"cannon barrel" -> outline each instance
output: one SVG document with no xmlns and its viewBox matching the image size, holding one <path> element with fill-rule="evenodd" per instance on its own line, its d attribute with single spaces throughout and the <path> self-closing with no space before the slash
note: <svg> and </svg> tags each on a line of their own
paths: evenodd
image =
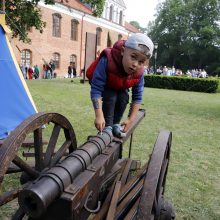
<svg viewBox="0 0 220 220">
<path fill-rule="evenodd" d="M 91 138 L 79 148 L 66 157 L 62 162 L 57 164 L 53 167 L 49 169 L 42 173 L 38 179 L 31 184 L 20 193 L 18 197 L 18 201 L 24 212 L 30 216 L 30 217 L 37 218 L 43 214 L 46 210 L 49 205 L 57 198 L 61 195 L 65 188 L 72 183 L 75 178 L 89 166 L 92 162 L 112 141 L 112 135 L 107 132 L 103 132 L 102 135 L 100 134 Z"/>
</svg>

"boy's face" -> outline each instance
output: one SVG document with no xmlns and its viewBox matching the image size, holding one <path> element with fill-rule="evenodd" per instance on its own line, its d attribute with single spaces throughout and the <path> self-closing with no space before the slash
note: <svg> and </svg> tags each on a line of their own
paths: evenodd
<svg viewBox="0 0 220 220">
<path fill-rule="evenodd" d="M 142 68 L 147 65 L 149 64 L 149 59 L 148 57 L 137 50 L 129 48 L 123 47 L 121 51 L 121 55 L 123 56 L 122 61 L 123 66 L 125 71 L 128 75 L 131 75 L 135 73 L 138 69 Z"/>
</svg>

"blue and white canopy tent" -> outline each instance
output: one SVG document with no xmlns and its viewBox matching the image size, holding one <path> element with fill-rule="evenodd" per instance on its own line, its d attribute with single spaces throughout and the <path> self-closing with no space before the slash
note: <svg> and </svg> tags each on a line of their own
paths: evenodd
<svg viewBox="0 0 220 220">
<path fill-rule="evenodd" d="M 10 31 L 5 24 L 5 14 L 0 14 L 0 139 L 6 138 L 9 134 L 12 131 L 23 121 L 28 117 L 33 114 L 37 113 L 37 110 L 32 98 L 25 81 L 22 74 L 19 66 L 16 60 L 10 44 L 6 34 Z"/>
</svg>

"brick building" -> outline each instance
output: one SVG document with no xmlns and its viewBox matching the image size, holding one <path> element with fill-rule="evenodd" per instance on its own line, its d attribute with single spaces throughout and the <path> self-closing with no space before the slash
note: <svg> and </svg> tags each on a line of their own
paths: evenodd
<svg viewBox="0 0 220 220">
<path fill-rule="evenodd" d="M 124 14 L 126 7 L 123 0 L 107 0 L 105 6 L 102 17 L 99 18 L 92 16 L 92 10 L 88 7 L 84 5 L 78 0 L 59 0 L 53 5 L 45 5 L 42 1 L 38 2 L 42 12 L 42 19 L 47 23 L 43 33 L 33 29 L 30 31 L 29 36 L 32 40 L 31 44 L 26 44 L 16 39 L 11 39 L 11 43 L 16 57 L 19 63 L 22 63 L 28 66 L 38 65 L 42 73 L 43 63 L 53 60 L 56 66 L 56 72 L 58 77 L 64 77 L 67 73 L 67 68 L 70 62 L 76 62 L 77 75 L 81 75 L 81 71 L 84 67 L 85 61 L 86 33 L 92 33 L 97 35 L 97 41 L 96 51 L 100 51 L 106 47 L 111 47 L 119 38 L 126 39 L 131 32 L 137 32 L 138 30 L 134 27 L 126 22 Z"/>
</svg>

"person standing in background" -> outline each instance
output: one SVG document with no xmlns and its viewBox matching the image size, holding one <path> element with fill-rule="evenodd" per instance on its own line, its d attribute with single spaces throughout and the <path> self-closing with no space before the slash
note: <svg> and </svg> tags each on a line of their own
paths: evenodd
<svg viewBox="0 0 220 220">
<path fill-rule="evenodd" d="M 73 78 L 74 77 L 76 77 L 77 76 L 76 71 L 76 66 L 75 62 L 73 62 L 72 67 Z"/>
<path fill-rule="evenodd" d="M 73 70 L 72 62 L 70 62 L 70 65 L 68 67 L 68 78 L 72 78 L 72 68 Z"/>
<path fill-rule="evenodd" d="M 34 77 L 35 79 L 39 78 L 40 70 L 37 64 L 36 66 L 35 64 L 34 69 Z"/>
<path fill-rule="evenodd" d="M 53 60 L 51 59 L 49 63 L 49 67 L 51 72 L 51 76 L 50 79 L 53 78 L 54 78 L 54 74 L 55 68 L 56 68 Z"/>
<path fill-rule="evenodd" d="M 31 66 L 28 68 L 28 79 L 31 80 L 33 79 L 33 70 Z"/>
<path fill-rule="evenodd" d="M 25 66 L 24 64 L 20 64 L 20 68 L 23 75 L 24 79 L 27 79 L 27 75 L 26 71 Z"/>
</svg>

